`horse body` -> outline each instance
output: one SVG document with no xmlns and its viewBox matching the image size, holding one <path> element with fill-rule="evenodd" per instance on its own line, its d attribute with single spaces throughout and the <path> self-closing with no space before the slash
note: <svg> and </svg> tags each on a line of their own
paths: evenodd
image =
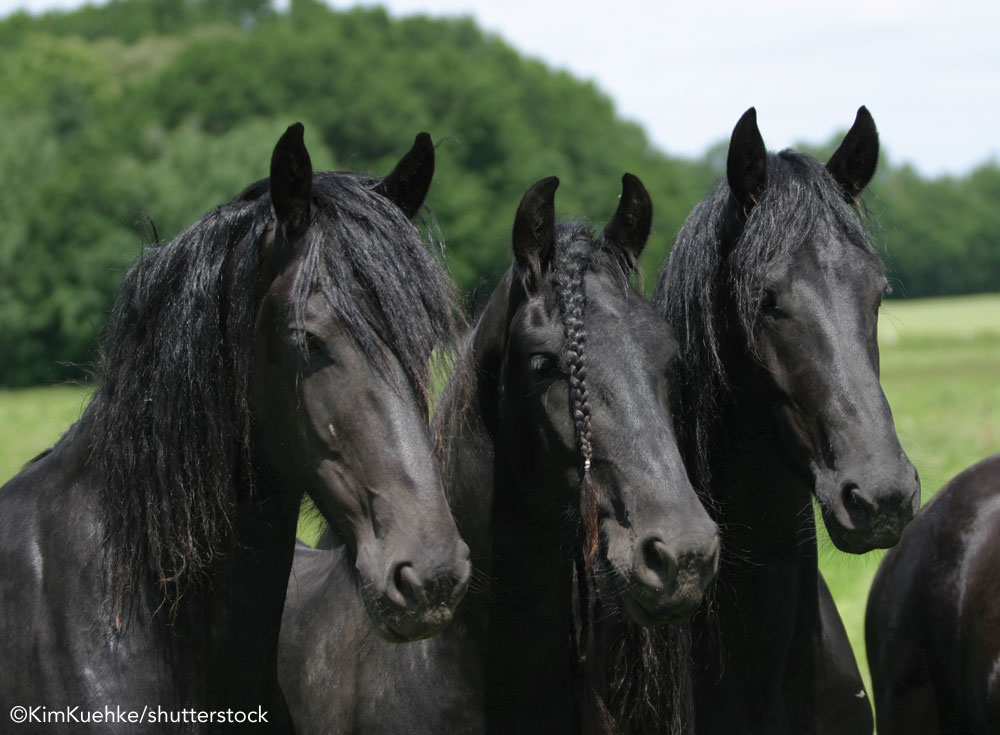
<svg viewBox="0 0 1000 735">
<path fill-rule="evenodd" d="M 878 383 L 877 308 L 887 284 L 879 262 L 851 205 L 874 173 L 878 147 L 874 125 L 865 108 L 827 166 L 795 152 L 767 155 L 751 109 L 735 126 L 729 152 L 726 179 L 690 215 L 658 280 L 653 303 L 667 318 L 681 342 L 673 405 L 685 460 L 698 489 L 723 531 L 723 557 L 710 605 L 691 622 L 696 733 L 811 733 L 828 731 L 821 718 L 831 712 L 853 712 L 848 732 L 871 732 L 871 714 L 847 638 L 818 571 L 812 496 L 817 499 L 831 537 L 839 548 L 855 553 L 894 543 L 920 500 L 916 473 L 896 439 L 889 409 Z M 623 699 L 617 692 L 640 688 L 626 678 L 613 686 L 609 697 L 623 731 L 646 732 L 657 726 L 664 704 Z M 667 660 L 678 633 L 665 631 L 650 643 Z"/>
<path fill-rule="evenodd" d="M 879 734 L 894 735 L 898 733 L 964 735 L 995 733 L 1000 726 L 1000 608 L 995 601 L 1000 582 L 1000 546 L 995 542 L 1000 523 L 1000 455 L 992 455 L 960 473 L 939 491 L 910 524 L 899 544 L 886 555 L 872 584 L 866 616 L 866 637 Z"/>
<path fill-rule="evenodd" d="M 6 713 L 15 705 L 140 712 L 118 732 L 213 732 L 243 721 L 263 732 L 291 732 L 292 726 L 277 681 L 277 643 L 301 494 L 306 490 L 350 543 L 366 607 L 387 633 L 405 639 L 431 634 L 448 622 L 468 578 L 467 551 L 450 519 L 425 428 L 426 361 L 435 342 L 451 333 L 452 306 L 443 272 L 421 245 L 404 209 L 422 201 L 434 162 L 426 135 L 381 183 L 337 174 L 313 175 L 299 125 L 290 127 L 275 148 L 269 182 L 259 182 L 170 242 L 156 246 L 130 270 L 108 322 L 104 360 L 94 401 L 59 442 L 0 490 L 0 656 L 5 662 L 0 695 Z M 356 299 L 357 284 L 379 259 L 387 260 L 377 274 L 386 292 Z M 114 724 L 92 716 L 73 731 L 106 733 Z M 406 302 L 414 321 L 391 327 L 385 319 Z M 28 721 L 24 732 L 46 732 L 49 724 Z M 410 512 L 403 526 L 388 508 Z M 382 457 L 375 471 L 366 467 L 372 456 Z M 387 453 L 386 437 L 398 443 Z"/>
<path fill-rule="evenodd" d="M 599 239 L 577 224 L 554 226 L 554 178 L 538 182 L 523 197 L 514 226 L 515 264 L 490 297 L 435 411 L 434 425 L 449 502 L 476 568 L 475 580 L 450 629 L 431 640 L 395 646 L 380 641 L 354 612 L 326 621 L 315 616 L 303 580 L 318 554 L 330 570 L 330 551 L 297 552 L 282 632 L 281 675 L 300 732 L 429 733 L 578 733 L 588 705 L 581 697 L 578 664 L 583 642 L 574 642 L 573 571 L 585 564 L 585 549 L 592 548 L 620 585 L 617 593 L 643 623 L 657 622 L 691 612 L 716 565 L 717 529 L 695 498 L 679 460 L 668 417 L 665 375 L 674 344 L 665 325 L 627 282 L 649 232 L 650 204 L 638 180 L 626 175 L 620 208 Z"/>
</svg>

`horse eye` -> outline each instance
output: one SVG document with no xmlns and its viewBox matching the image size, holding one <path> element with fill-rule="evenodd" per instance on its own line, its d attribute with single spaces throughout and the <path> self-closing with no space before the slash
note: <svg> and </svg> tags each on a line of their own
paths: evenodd
<svg viewBox="0 0 1000 735">
<path fill-rule="evenodd" d="M 780 313 L 778 306 L 775 292 L 771 289 L 766 289 L 761 299 L 761 310 L 764 315 L 769 316 L 778 316 Z"/>
<path fill-rule="evenodd" d="M 537 374 L 544 374 L 553 371 L 557 365 L 557 360 L 554 355 L 543 353 L 540 353 L 530 356 L 530 367 L 531 371 Z"/>
<path fill-rule="evenodd" d="M 317 355 L 322 353 L 323 349 L 322 341 L 314 334 L 307 332 L 305 335 L 305 343 L 307 351 L 311 355 Z"/>
<path fill-rule="evenodd" d="M 323 363 L 332 362 L 332 358 L 322 338 L 308 331 L 303 335 L 303 340 L 307 359 L 313 363 Z"/>
</svg>

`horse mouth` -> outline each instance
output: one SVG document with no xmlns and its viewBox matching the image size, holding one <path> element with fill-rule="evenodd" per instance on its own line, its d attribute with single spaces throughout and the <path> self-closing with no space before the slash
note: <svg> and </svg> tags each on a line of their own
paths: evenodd
<svg viewBox="0 0 1000 735">
<path fill-rule="evenodd" d="M 906 526 L 912 518 L 915 511 L 905 503 L 893 501 L 885 504 L 885 507 L 864 507 L 847 496 L 832 506 L 820 498 L 821 513 L 830 538 L 838 549 L 847 553 L 860 554 L 874 550 L 889 548 L 897 544 Z"/>
<path fill-rule="evenodd" d="M 840 551 L 853 554 L 862 554 L 877 549 L 887 549 L 897 544 L 907 523 L 909 518 L 893 518 L 881 519 L 871 523 L 866 522 L 857 524 L 850 522 L 844 524 L 841 513 L 829 510 L 821 504 L 822 516 L 830 538 Z"/>
<path fill-rule="evenodd" d="M 440 633 L 450 625 L 454 617 L 454 609 L 445 603 L 441 604 L 431 609 L 420 612 L 414 611 L 384 615 L 377 619 L 372 617 L 379 632 L 386 641 L 397 643 L 402 643 L 415 641 L 434 636 Z"/>
<path fill-rule="evenodd" d="M 421 585 L 418 592 L 404 595 L 390 593 L 388 588 L 376 589 L 373 585 L 361 584 L 361 593 L 368 615 L 383 638 L 391 642 L 410 642 L 434 636 L 446 629 L 454 619 L 455 611 L 467 591 L 472 569 L 471 561 L 466 560 L 450 573 L 443 573 Z"/>
<path fill-rule="evenodd" d="M 627 591 L 620 592 L 620 597 L 627 613 L 637 624 L 648 627 L 671 623 L 687 621 L 699 607 L 702 599 L 702 593 L 665 596 L 662 590 L 652 592 L 644 590 Z"/>
</svg>

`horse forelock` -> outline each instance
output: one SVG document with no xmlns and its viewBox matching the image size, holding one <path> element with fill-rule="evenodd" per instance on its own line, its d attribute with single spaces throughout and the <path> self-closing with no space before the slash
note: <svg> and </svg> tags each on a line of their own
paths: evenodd
<svg viewBox="0 0 1000 735">
<path fill-rule="evenodd" d="M 374 191 L 375 180 L 345 175 L 325 174 L 317 176 L 313 188 L 316 210 L 293 306 L 296 321 L 303 324 L 307 299 L 312 292 L 321 291 L 336 317 L 345 324 L 367 359 L 377 370 L 384 370 L 390 357 L 398 362 L 418 397 L 427 405 L 431 390 L 429 361 L 434 350 L 454 351 L 461 323 L 456 294 L 440 253 L 433 252 L 425 243 L 418 230 L 395 204 Z"/>
<path fill-rule="evenodd" d="M 274 220 L 267 188 L 258 182 L 230 203 L 217 208 L 169 242 L 149 247 L 128 271 L 104 329 L 97 391 L 88 413 L 90 469 L 99 489 L 105 532 L 105 562 L 110 620 L 127 610 L 149 576 L 174 612 L 182 596 L 232 544 L 235 505 L 253 492 L 255 471 L 251 436 L 250 375 L 261 276 L 261 244 Z M 345 324 L 369 361 L 379 369 L 394 355 L 419 396 L 426 400 L 430 385 L 427 362 L 436 345 L 449 346 L 455 337 L 457 312 L 452 287 L 439 258 L 427 250 L 414 226 L 389 201 L 372 191 L 371 181 L 338 174 L 317 174 L 314 180 L 312 225 L 303 240 L 292 307 L 297 319 L 304 318 L 306 300 L 315 288 L 323 292 L 334 316 Z"/>
</svg>

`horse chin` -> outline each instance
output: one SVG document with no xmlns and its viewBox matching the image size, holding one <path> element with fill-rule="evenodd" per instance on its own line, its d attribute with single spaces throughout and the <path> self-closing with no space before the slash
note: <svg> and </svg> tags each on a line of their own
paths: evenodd
<svg viewBox="0 0 1000 735">
<path fill-rule="evenodd" d="M 903 513 L 878 515 L 873 518 L 853 513 L 838 497 L 832 500 L 817 492 L 823 520 L 831 540 L 838 549 L 846 553 L 861 554 L 877 549 L 889 548 L 897 544 L 910 518 Z"/>
<path fill-rule="evenodd" d="M 649 627 L 663 624 L 683 622 L 689 619 L 699 607 L 702 599 L 701 594 L 666 597 L 660 592 L 632 588 L 634 590 L 622 591 L 620 597 L 623 605 L 630 618 L 639 625 Z"/>
<path fill-rule="evenodd" d="M 856 527 L 852 524 L 843 524 L 839 517 L 839 513 L 828 511 L 825 506 L 821 506 L 822 514 L 830 539 L 840 551 L 853 554 L 862 554 L 877 549 L 885 549 L 893 546 L 901 539 L 902 525 L 888 525 L 873 529 Z"/>
</svg>

